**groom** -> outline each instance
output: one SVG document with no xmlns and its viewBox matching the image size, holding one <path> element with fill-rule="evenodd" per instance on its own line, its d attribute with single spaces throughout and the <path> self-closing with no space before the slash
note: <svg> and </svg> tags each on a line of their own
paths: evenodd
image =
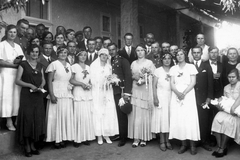
<svg viewBox="0 0 240 160">
<path fill-rule="evenodd" d="M 118 55 L 117 49 L 117 45 L 114 43 L 112 43 L 108 45 L 108 47 L 109 53 L 111 57 L 112 73 L 117 75 L 120 80 L 121 80 L 121 84 L 123 85 L 124 89 L 123 91 L 124 93 L 123 97 L 125 101 L 129 101 L 130 99 L 132 86 L 132 82 L 130 66 L 129 61 L 124 58 Z M 128 130 L 128 115 L 122 112 L 119 105 L 118 104 L 119 100 L 121 97 L 121 90 L 120 86 L 113 86 L 114 98 L 116 106 L 117 115 L 118 115 L 119 132 L 120 140 L 118 144 L 119 147 L 124 146 L 126 142 L 127 138 Z"/>
</svg>

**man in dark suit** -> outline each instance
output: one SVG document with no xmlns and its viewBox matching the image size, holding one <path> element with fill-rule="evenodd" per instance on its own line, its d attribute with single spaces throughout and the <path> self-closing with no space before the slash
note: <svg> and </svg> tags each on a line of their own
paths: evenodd
<svg viewBox="0 0 240 160">
<path fill-rule="evenodd" d="M 136 48 L 132 47 L 133 35 L 130 33 L 126 33 L 124 36 L 125 46 L 119 51 L 119 55 L 122 57 L 123 57 L 129 61 L 130 65 L 131 65 L 132 62 L 137 59 L 137 55 L 136 54 L 135 49 Z"/>
<path fill-rule="evenodd" d="M 93 39 L 88 39 L 87 43 L 88 49 L 88 53 L 87 58 L 85 62 L 85 64 L 89 65 L 90 66 L 92 62 L 96 59 L 97 59 L 98 55 L 96 51 L 96 41 Z"/>
<path fill-rule="evenodd" d="M 146 56 L 146 58 L 152 61 L 156 68 L 160 68 L 158 67 L 162 66 L 161 57 L 161 48 L 159 42 L 154 42 L 151 46 L 151 53 Z"/>
<path fill-rule="evenodd" d="M 39 61 L 39 63 L 41 63 L 43 67 L 44 77 L 46 81 L 46 83 L 44 87 L 45 90 L 48 91 L 48 77 L 47 75 L 49 74 L 45 73 L 45 72 L 48 66 L 52 61 L 56 60 L 52 54 L 53 54 L 53 44 L 49 42 L 44 42 L 43 47 L 43 54 L 40 54 Z M 46 98 L 48 94 L 48 92 L 44 94 L 44 104 L 46 108 L 47 105 L 47 98 Z"/>
<path fill-rule="evenodd" d="M 201 147 L 208 151 L 209 151 L 213 150 L 207 145 L 207 141 L 209 140 L 211 134 L 210 127 L 211 126 L 210 119 L 210 115 L 211 111 L 209 108 L 205 108 L 206 105 L 209 105 L 210 101 L 213 97 L 213 75 L 212 70 L 208 63 L 201 60 L 202 52 L 202 48 L 197 46 L 193 48 L 192 49 L 192 54 L 194 61 L 194 63 L 198 71 L 196 78 L 195 92 L 197 105 L 199 121 L 200 133 L 201 141 L 200 143 Z"/>
<path fill-rule="evenodd" d="M 216 47 L 211 47 L 208 49 L 209 53 L 209 60 L 207 62 L 210 66 L 212 68 L 213 76 L 213 99 L 221 97 L 223 94 L 223 87 L 224 89 L 222 82 L 222 63 L 218 61 L 219 55 L 219 49 Z M 211 112 L 210 117 L 210 122 L 211 124 L 213 120 L 218 111 L 218 109 L 214 106 L 210 104 L 210 108 Z M 215 136 L 211 136 L 210 139 L 210 146 L 214 147 L 216 145 L 216 141 Z"/>
<path fill-rule="evenodd" d="M 151 53 L 152 49 L 151 51 L 151 46 L 153 43 L 154 42 L 155 42 L 154 34 L 152 33 L 147 33 L 145 39 L 144 37 L 145 45 L 147 51 L 146 54 L 147 52 L 146 56 Z"/>
<path fill-rule="evenodd" d="M 121 90 L 120 86 L 124 86 L 123 91 L 124 92 L 123 97 L 125 101 L 129 101 L 130 99 L 132 87 L 132 77 L 131 73 L 130 66 L 129 62 L 124 58 L 119 55 L 117 51 L 117 45 L 114 43 L 112 43 L 108 45 L 108 49 L 111 57 L 111 61 L 112 69 L 113 74 L 116 74 L 121 81 L 121 84 L 118 86 L 115 85 L 113 86 L 114 96 L 115 103 L 118 117 L 119 131 L 120 140 L 118 144 L 119 147 L 124 146 L 126 142 L 127 138 L 128 130 L 128 115 L 121 111 L 119 104 L 118 106 L 119 101 L 122 96 L 121 94 Z"/>
<path fill-rule="evenodd" d="M 78 47 L 79 49 L 88 50 L 87 42 L 89 38 L 90 40 L 92 33 L 92 28 L 90 26 L 86 26 L 83 28 L 83 32 L 84 38 L 78 45 Z"/>
<path fill-rule="evenodd" d="M 67 61 L 70 65 L 74 65 L 72 64 L 76 63 L 77 59 L 76 55 L 77 53 L 76 42 L 72 41 L 69 41 L 67 44 L 67 48 L 69 53 L 68 54 L 67 58 L 66 59 L 66 63 Z"/>
</svg>

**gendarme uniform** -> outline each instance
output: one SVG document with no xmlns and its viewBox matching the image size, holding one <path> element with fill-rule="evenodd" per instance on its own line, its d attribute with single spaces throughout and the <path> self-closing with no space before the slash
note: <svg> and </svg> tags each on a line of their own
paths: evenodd
<svg viewBox="0 0 240 160">
<path fill-rule="evenodd" d="M 132 85 L 132 78 L 130 66 L 128 60 L 118 55 L 114 57 L 112 57 L 111 61 L 112 69 L 112 73 L 117 75 L 118 77 L 121 81 L 121 85 L 125 86 L 124 87 L 124 94 L 131 95 Z M 124 140 L 127 138 L 128 130 L 128 118 L 126 114 L 122 112 L 119 106 L 118 105 L 119 100 L 121 97 L 121 90 L 120 86 L 115 86 L 113 85 L 114 96 L 118 118 L 119 128 L 120 137 L 123 141 Z"/>
</svg>

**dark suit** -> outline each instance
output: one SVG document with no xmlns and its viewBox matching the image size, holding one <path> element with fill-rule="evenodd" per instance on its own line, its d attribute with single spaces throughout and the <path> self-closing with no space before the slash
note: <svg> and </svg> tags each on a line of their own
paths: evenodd
<svg viewBox="0 0 240 160">
<path fill-rule="evenodd" d="M 132 86 L 132 78 L 130 66 L 129 62 L 124 58 L 118 55 L 111 59 L 112 70 L 113 74 L 116 74 L 121 81 L 121 84 L 119 84 L 124 86 L 124 93 L 126 93 L 131 94 Z M 128 132 L 128 116 L 124 113 L 123 113 L 118 105 L 119 100 L 121 97 L 121 90 L 120 86 L 113 86 L 114 96 L 118 118 L 119 129 L 120 137 L 121 139 L 126 140 Z"/>
<path fill-rule="evenodd" d="M 119 50 L 118 54 L 119 52 L 119 56 L 121 56 L 128 60 L 131 66 L 131 63 L 135 60 L 137 60 L 137 55 L 135 51 L 135 47 L 131 47 L 131 51 L 130 56 L 128 55 L 126 50 L 125 47 L 123 48 L 120 50 Z"/>
<path fill-rule="evenodd" d="M 87 47 L 85 45 L 85 41 L 83 39 L 78 45 L 77 43 L 77 48 L 85 50 L 87 50 Z"/>
<path fill-rule="evenodd" d="M 47 105 L 47 98 L 46 98 L 48 94 L 49 89 L 48 88 L 48 74 L 46 73 L 45 72 L 47 68 L 50 63 L 50 62 L 47 61 L 42 54 L 39 56 L 39 62 L 43 67 L 44 76 L 46 83 L 44 87 L 44 89 L 48 92 L 44 93 L 43 98 L 44 96 L 44 104 L 46 108 Z M 51 62 L 53 62 L 55 60 L 51 55 Z"/>
<path fill-rule="evenodd" d="M 217 66 L 216 64 L 217 69 L 217 73 L 220 73 L 220 78 L 216 79 L 213 78 L 213 99 L 221 97 L 223 95 L 223 91 L 222 76 L 222 70 L 223 72 L 222 63 L 218 61 L 217 62 Z M 210 123 L 212 123 L 215 116 L 218 112 L 218 108 L 213 105 L 210 104 L 209 107 L 210 105 L 210 112 L 211 110 L 210 117 Z M 211 136 L 210 140 L 212 144 L 213 143 L 216 142 L 215 137 L 216 136 Z M 208 64 L 211 68 L 210 60 L 209 62 L 209 60 L 205 62 Z"/>
<path fill-rule="evenodd" d="M 207 98 L 213 99 L 213 75 L 211 67 L 209 64 L 210 63 L 204 62 L 202 61 L 199 67 L 198 69 L 197 67 L 198 73 L 196 76 L 196 80 L 195 91 L 197 105 L 199 121 L 200 130 L 201 142 L 205 143 L 208 139 L 210 136 L 210 131 L 211 125 L 210 118 L 211 110 L 209 109 L 203 109 L 202 104 L 205 103 Z"/>
<path fill-rule="evenodd" d="M 87 54 L 87 58 L 85 62 L 86 65 L 90 66 L 93 61 L 97 59 L 98 57 L 98 55 L 96 51 L 95 54 L 91 62 L 90 58 L 89 60 L 89 58 Z"/>
</svg>

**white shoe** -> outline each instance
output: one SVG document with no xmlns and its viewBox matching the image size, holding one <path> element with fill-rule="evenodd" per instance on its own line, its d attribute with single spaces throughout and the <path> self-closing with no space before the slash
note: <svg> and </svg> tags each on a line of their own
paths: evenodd
<svg viewBox="0 0 240 160">
<path fill-rule="evenodd" d="M 13 125 L 8 125 L 7 123 L 6 127 L 7 125 L 8 130 L 13 131 L 17 130 L 16 129 Z"/>
<path fill-rule="evenodd" d="M 103 141 L 102 136 L 98 136 L 98 144 L 101 145 L 103 144 Z"/>
<path fill-rule="evenodd" d="M 104 138 L 108 144 L 112 144 L 112 142 L 108 136 L 104 136 Z"/>
</svg>

